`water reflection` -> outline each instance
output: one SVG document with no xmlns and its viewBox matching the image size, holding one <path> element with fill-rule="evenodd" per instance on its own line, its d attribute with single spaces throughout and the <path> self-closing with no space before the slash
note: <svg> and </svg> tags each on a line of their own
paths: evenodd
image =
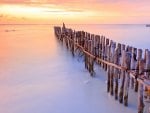
<svg viewBox="0 0 150 113">
<path fill-rule="evenodd" d="M 44 92 L 44 90 L 51 89 L 51 91 L 56 90 L 56 86 L 55 88 L 50 84 L 54 84 L 45 81 L 44 77 L 42 77 L 42 75 L 47 75 L 48 77 L 50 66 L 52 65 L 56 65 L 52 62 L 57 59 L 58 55 L 57 44 L 53 35 L 53 29 L 48 26 L 15 26 L 0 26 L 0 93 L 0 112 L 7 113 L 13 112 L 20 109 L 23 110 L 27 105 L 25 99 L 29 100 L 34 98 L 34 93 L 39 94 Z M 5 29 L 14 29 L 15 27 L 16 31 L 14 32 L 5 32 Z M 44 85 L 43 82 L 47 82 Z M 42 79 L 44 80 L 42 83 Z"/>
</svg>

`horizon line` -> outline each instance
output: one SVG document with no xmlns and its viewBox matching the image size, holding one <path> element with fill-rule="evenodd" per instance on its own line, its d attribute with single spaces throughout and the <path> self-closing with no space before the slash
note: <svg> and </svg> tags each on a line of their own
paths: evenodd
<svg viewBox="0 0 150 113">
<path fill-rule="evenodd" d="M 81 23 L 77 24 L 69 24 L 71 23 L 65 25 L 148 25 L 150 24 L 140 23 L 142 24 L 132 23 L 134 24 L 130 23 L 128 24 L 124 23 L 114 24 L 115 23 L 107 24 L 99 24 L 101 23 L 97 24 L 79 24 Z M 64 23 L 60 24 L 36 24 L 32 23 L 34 24 L 30 23 L 32 24 L 0 24 L 1 25 L 62 25 Z"/>
</svg>

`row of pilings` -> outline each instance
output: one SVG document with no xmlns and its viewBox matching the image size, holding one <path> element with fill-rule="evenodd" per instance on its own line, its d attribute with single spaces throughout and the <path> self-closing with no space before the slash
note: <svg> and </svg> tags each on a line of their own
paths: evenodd
<svg viewBox="0 0 150 113">
<path fill-rule="evenodd" d="M 115 99 L 122 103 L 126 106 L 128 106 L 128 102 L 129 88 L 131 88 L 136 92 L 138 92 L 138 113 L 144 113 L 145 99 L 150 99 L 150 52 L 147 48 L 143 53 L 142 49 L 138 49 L 134 47 L 114 42 L 114 41 L 109 39 L 104 36 L 97 35 L 91 34 L 87 32 L 81 31 L 75 31 L 71 29 L 66 28 L 64 23 L 63 27 L 55 26 L 54 29 L 55 35 L 57 39 L 64 43 L 66 46 L 71 52 L 74 57 L 78 50 L 78 54 L 81 54 L 84 58 L 85 67 L 89 72 L 91 76 L 95 76 L 94 67 L 94 63 L 96 63 L 102 67 L 106 72 L 107 70 L 107 92 L 111 94 L 113 96 L 114 94 Z"/>
</svg>

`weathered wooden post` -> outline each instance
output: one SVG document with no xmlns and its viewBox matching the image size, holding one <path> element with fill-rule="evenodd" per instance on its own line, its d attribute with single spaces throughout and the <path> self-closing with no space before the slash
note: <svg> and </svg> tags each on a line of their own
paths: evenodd
<svg viewBox="0 0 150 113">
<path fill-rule="evenodd" d="M 88 61 L 89 67 L 89 71 L 91 75 L 92 77 L 94 73 L 93 65 L 94 67 L 94 62 L 93 58 L 89 55 L 88 54 L 89 59 L 89 63 Z M 89 40 L 89 53 L 93 54 L 92 53 L 92 48 L 93 50 L 92 44 L 92 40 Z"/>
<path fill-rule="evenodd" d="M 105 47 L 105 51 L 104 60 L 107 61 L 107 45 L 109 45 L 109 39 L 107 37 Z M 107 71 L 107 64 L 105 64 L 105 71 Z"/>
<path fill-rule="evenodd" d="M 95 38 L 94 34 L 91 35 L 92 41 L 92 45 L 91 50 L 91 54 L 95 56 Z"/>
<path fill-rule="evenodd" d="M 100 39 L 99 35 L 97 35 L 95 36 L 96 40 L 96 42 L 95 49 L 96 51 L 95 54 L 97 58 L 99 55 L 99 39 Z"/>
<path fill-rule="evenodd" d="M 118 78 L 119 70 L 120 69 L 114 68 L 114 72 L 115 86 L 115 98 L 117 101 L 118 97 Z M 115 48 L 115 53 L 113 59 L 114 60 L 114 64 L 119 65 L 119 53 L 120 49 L 118 45 L 116 49 Z"/>
<path fill-rule="evenodd" d="M 113 85 L 114 81 L 113 83 L 114 79 L 114 67 L 112 66 L 110 66 L 110 94 L 113 95 L 114 93 L 113 89 L 114 91 L 114 83 Z M 114 58 L 113 60 L 115 52 L 115 47 L 116 43 L 112 41 L 111 45 L 110 58 L 110 62 L 113 63 L 114 61 L 113 62 Z"/>
<path fill-rule="evenodd" d="M 102 46 L 103 40 L 103 36 L 100 36 L 100 49 L 99 47 L 100 54 L 99 58 L 102 59 Z M 102 62 L 100 62 L 100 66 L 102 66 Z"/>
<path fill-rule="evenodd" d="M 82 46 L 82 31 L 79 31 L 79 45 Z"/>
<path fill-rule="evenodd" d="M 64 40 L 66 33 L 66 28 L 64 23 L 63 22 L 62 33 L 62 42 L 65 42 L 65 38 Z"/>
<path fill-rule="evenodd" d="M 75 43 L 79 42 L 78 41 L 77 36 L 77 31 L 74 31 L 75 37 Z"/>
<path fill-rule="evenodd" d="M 85 52 L 84 54 L 85 60 L 85 67 L 88 71 L 88 56 Z M 87 50 L 88 52 L 88 39 L 86 39 L 85 42 L 85 48 L 84 46 L 86 52 Z"/>
<path fill-rule="evenodd" d="M 145 63 L 146 61 L 145 66 L 145 70 L 144 77 L 146 78 L 146 82 L 148 80 L 150 80 L 150 52 L 147 48 L 145 51 Z M 145 102 L 145 110 L 147 108 L 148 109 L 147 112 L 150 113 L 150 108 L 149 104 L 150 100 L 150 87 L 145 86 L 144 90 L 145 88 L 144 93 L 144 97 L 147 102 Z"/>
<path fill-rule="evenodd" d="M 76 43 L 79 44 L 79 35 L 77 30 L 76 33 Z"/>
<path fill-rule="evenodd" d="M 82 46 L 83 42 L 82 44 L 83 38 L 83 31 L 80 31 L 80 46 Z"/>
<path fill-rule="evenodd" d="M 91 50 L 91 40 L 88 40 L 88 51 L 90 54 Z M 91 59 L 89 55 L 88 56 L 88 70 L 90 74 L 90 65 Z"/>
<path fill-rule="evenodd" d="M 98 35 L 95 35 L 94 40 L 94 56 L 98 57 L 98 46 L 99 40 Z"/>
<path fill-rule="evenodd" d="M 132 48 L 132 52 L 131 61 L 131 70 L 136 71 L 137 63 L 137 57 L 136 59 L 137 53 L 137 49 L 136 48 Z M 132 76 L 131 81 L 131 87 L 133 90 L 134 86 L 134 78 Z"/>
<path fill-rule="evenodd" d="M 72 32 L 71 37 L 72 40 L 71 45 L 72 56 L 74 57 L 74 53 L 75 43 L 75 32 Z"/>
<path fill-rule="evenodd" d="M 103 36 L 102 39 L 102 59 L 105 60 L 105 36 Z M 102 63 L 103 70 L 105 67 L 105 63 Z"/>
<path fill-rule="evenodd" d="M 110 66 L 108 64 L 107 71 L 107 92 L 110 92 Z M 107 45 L 107 61 L 110 61 L 110 45 Z"/>
<path fill-rule="evenodd" d="M 137 71 L 135 77 L 135 92 L 139 91 L 138 90 L 138 83 L 137 79 L 139 74 L 138 71 L 139 65 L 138 67 L 139 63 L 139 62 L 142 58 L 142 49 L 138 49 L 138 54 L 137 61 L 138 59 L 138 64 L 136 68 Z"/>
<path fill-rule="evenodd" d="M 87 50 L 90 54 L 90 49 L 91 45 L 90 47 L 90 41 L 91 35 L 92 34 L 88 33 L 88 46 Z M 87 59 L 88 71 L 90 70 L 90 57 L 87 53 Z"/>
<path fill-rule="evenodd" d="M 71 29 L 68 29 L 67 40 L 68 44 L 68 48 L 70 49 L 71 52 L 71 39 L 70 41 L 71 37 L 72 31 Z"/>
<path fill-rule="evenodd" d="M 87 70 L 89 71 L 89 62 L 90 62 L 90 58 L 89 58 L 89 55 L 85 53 L 87 57 Z M 87 52 L 89 52 L 89 46 L 90 46 L 89 39 L 87 40 Z M 88 37 L 89 38 L 89 37 Z"/>
<path fill-rule="evenodd" d="M 68 39 L 67 40 L 68 36 L 68 29 L 66 28 L 64 22 L 63 24 L 62 31 L 63 37 L 63 41 L 66 45 L 67 49 L 69 48 Z"/>
<path fill-rule="evenodd" d="M 66 39 L 68 44 L 68 48 L 71 52 L 71 40 L 70 42 L 71 36 L 71 30 L 69 28 L 68 31 L 66 32 L 68 32 L 66 36 L 67 36 Z"/>
<path fill-rule="evenodd" d="M 126 70 L 125 75 L 125 81 L 124 94 L 124 105 L 127 106 L 128 106 L 128 93 L 129 89 L 130 77 L 130 72 L 127 70 L 130 70 L 131 60 L 131 53 L 130 52 L 126 52 L 125 57 L 124 61 L 125 59 L 124 64 Z"/>
<path fill-rule="evenodd" d="M 125 76 L 125 72 L 122 68 L 121 73 L 121 82 L 119 94 L 119 102 L 122 103 L 123 103 L 123 98 L 124 88 Z M 125 45 L 122 44 L 121 47 L 121 60 L 120 58 L 121 62 L 121 66 L 123 67 L 124 66 L 124 62 L 123 62 L 125 58 Z"/>
<path fill-rule="evenodd" d="M 118 60 L 119 64 L 117 65 L 121 66 L 121 60 L 120 62 L 121 56 L 121 45 L 122 44 L 118 43 L 118 48 L 117 46 L 118 50 L 118 55 L 119 59 L 118 57 L 119 61 Z M 118 72 L 119 74 L 118 79 L 120 79 L 121 74 L 121 70 L 119 69 L 118 68 Z"/>
<path fill-rule="evenodd" d="M 145 70 L 146 70 L 145 74 L 146 78 L 150 79 L 150 51 L 148 50 L 146 50 L 146 59 Z"/>
<path fill-rule="evenodd" d="M 98 58 L 102 57 L 101 56 L 101 38 L 98 34 L 98 50 L 97 48 L 98 54 Z M 101 65 L 100 61 L 98 61 L 98 64 Z"/>
<path fill-rule="evenodd" d="M 143 113 L 144 109 L 144 105 L 145 107 L 144 102 L 143 96 L 144 88 L 144 87 L 143 83 L 139 82 L 139 86 L 138 97 L 138 113 Z M 141 75 L 145 74 L 143 73 L 144 71 L 144 60 L 142 59 L 140 60 L 139 61 L 139 74 Z"/>
<path fill-rule="evenodd" d="M 94 34 L 92 34 L 91 37 L 91 50 L 90 50 L 92 55 L 94 55 Z M 94 74 L 94 59 L 95 58 L 91 57 L 91 63 L 90 61 L 91 70 L 90 68 L 91 72 L 91 76 L 95 75 Z"/>
<path fill-rule="evenodd" d="M 108 79 L 107 83 L 108 87 L 107 86 L 107 91 L 111 93 L 111 66 L 108 67 L 108 72 L 107 77 L 108 75 L 107 79 Z M 107 59 L 110 63 L 111 61 L 111 57 L 112 59 L 111 54 L 111 50 L 113 42 L 114 41 L 110 40 L 110 45 L 106 47 L 108 47 L 108 53 L 107 51 L 108 57 L 108 59 Z"/>
<path fill-rule="evenodd" d="M 144 60 L 146 63 L 146 54 L 148 50 L 149 49 L 145 49 L 144 54 Z"/>
<path fill-rule="evenodd" d="M 64 23 L 62 28 L 61 26 L 61 32 L 62 30 L 61 35 L 61 40 L 63 44 L 65 41 L 64 37 L 65 39 L 65 35 L 66 29 Z"/>
</svg>

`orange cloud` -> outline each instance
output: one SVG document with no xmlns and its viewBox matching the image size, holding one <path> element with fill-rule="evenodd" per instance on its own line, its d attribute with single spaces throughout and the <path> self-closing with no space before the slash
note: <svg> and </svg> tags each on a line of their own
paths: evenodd
<svg viewBox="0 0 150 113">
<path fill-rule="evenodd" d="M 16 22 L 19 21 L 31 22 L 49 23 L 54 22 L 56 23 L 61 21 L 66 21 L 69 23 L 95 23 L 93 24 L 100 23 L 149 23 L 150 17 L 150 10 L 149 6 L 150 2 L 149 0 L 142 0 L 144 1 L 138 0 L 133 0 L 135 1 L 128 0 L 124 1 L 124 0 L 94 0 L 58 0 L 60 1 L 52 0 L 2 0 L 0 2 L 1 3 L 0 8 L 1 8 L 0 15 L 5 15 L 14 17 L 18 18 L 16 20 L 12 20 Z M 9 18 L 5 20 L 9 21 Z M 25 19 L 22 18 L 27 18 Z"/>
</svg>

